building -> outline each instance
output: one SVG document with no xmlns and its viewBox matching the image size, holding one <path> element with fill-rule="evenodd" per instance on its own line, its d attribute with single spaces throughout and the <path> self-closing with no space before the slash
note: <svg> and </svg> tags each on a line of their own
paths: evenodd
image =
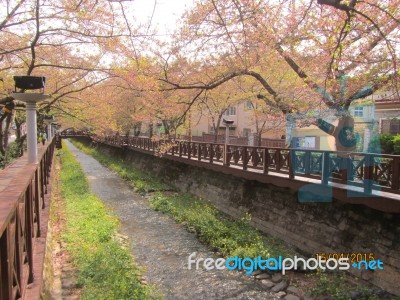
<svg viewBox="0 0 400 300">
<path fill-rule="evenodd" d="M 210 116 L 203 111 L 195 114 L 191 118 L 190 131 L 194 140 L 200 138 L 206 141 L 212 141 L 213 137 L 217 134 L 219 142 L 224 139 L 226 132 L 226 126 L 222 119 L 233 121 L 233 125 L 229 125 L 230 142 L 241 144 L 257 145 L 257 138 L 260 137 L 265 140 L 281 140 L 285 133 L 285 121 L 283 113 L 265 114 L 257 112 L 256 104 L 250 101 L 245 101 L 228 107 L 219 115 Z M 216 124 L 219 117 L 221 117 L 219 126 Z M 283 142 L 278 146 L 284 146 Z"/>
<path fill-rule="evenodd" d="M 392 100 L 383 99 L 375 101 L 375 109 L 379 124 L 379 132 L 381 133 L 396 134 L 400 134 L 400 99 Z"/>
<path fill-rule="evenodd" d="M 354 130 L 358 136 L 357 151 L 363 152 L 367 152 L 370 141 L 374 133 L 383 133 L 396 134 L 400 133 L 400 99 L 395 93 L 381 92 L 365 99 L 354 102 L 349 109 L 350 114 L 354 117 Z M 321 130 L 316 126 L 312 125 L 304 128 L 293 127 L 292 132 L 292 147 L 305 149 L 336 150 L 334 138 Z M 337 125 L 338 120 L 333 117 L 327 121 L 334 125 Z"/>
</svg>

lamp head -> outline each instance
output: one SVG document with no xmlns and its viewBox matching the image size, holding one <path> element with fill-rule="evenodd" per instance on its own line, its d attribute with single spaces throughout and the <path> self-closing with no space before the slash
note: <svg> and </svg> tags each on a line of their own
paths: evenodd
<svg viewBox="0 0 400 300">
<path fill-rule="evenodd" d="M 223 123 L 226 125 L 231 125 L 235 122 L 233 120 L 225 119 L 223 119 Z"/>
<path fill-rule="evenodd" d="M 15 92 L 17 88 L 23 90 L 29 90 L 44 89 L 46 78 L 47 77 L 37 76 L 14 76 L 15 88 Z"/>
</svg>

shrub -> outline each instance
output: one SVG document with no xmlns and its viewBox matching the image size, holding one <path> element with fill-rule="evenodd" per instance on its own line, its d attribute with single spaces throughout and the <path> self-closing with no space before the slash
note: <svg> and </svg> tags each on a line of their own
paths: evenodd
<svg viewBox="0 0 400 300">
<path fill-rule="evenodd" d="M 400 154 L 400 134 L 396 134 L 398 135 L 394 136 L 392 140 L 393 144 L 393 154 Z"/>
<path fill-rule="evenodd" d="M 373 136 L 371 140 L 369 145 L 368 152 L 373 153 L 377 153 L 392 154 L 394 151 L 393 135 L 389 134 L 378 134 Z M 399 147 L 400 145 L 400 139 L 399 141 Z M 399 150 L 400 152 L 400 147 Z"/>
</svg>

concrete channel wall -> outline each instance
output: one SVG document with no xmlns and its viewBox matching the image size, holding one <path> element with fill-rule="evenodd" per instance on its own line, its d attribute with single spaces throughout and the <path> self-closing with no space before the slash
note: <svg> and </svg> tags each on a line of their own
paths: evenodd
<svg viewBox="0 0 400 300">
<path fill-rule="evenodd" d="M 98 145 L 100 149 L 112 156 L 119 156 L 125 160 L 127 164 L 146 171 L 153 175 L 161 177 L 182 191 L 191 193 L 214 204 L 221 211 L 235 218 L 240 217 L 247 213 L 251 213 L 253 225 L 263 232 L 283 240 L 292 246 L 299 252 L 305 256 L 312 257 L 319 253 L 325 253 L 334 257 L 342 253 L 356 259 L 372 258 L 384 262 L 384 270 L 359 270 L 355 268 L 350 269 L 351 273 L 380 287 L 400 296 L 400 215 L 385 213 L 359 205 L 344 204 L 337 201 L 330 203 L 298 203 L 296 192 L 289 189 L 248 180 L 220 173 L 203 168 L 191 166 L 165 158 L 158 157 L 133 150 L 116 148 L 105 145 Z"/>
</svg>

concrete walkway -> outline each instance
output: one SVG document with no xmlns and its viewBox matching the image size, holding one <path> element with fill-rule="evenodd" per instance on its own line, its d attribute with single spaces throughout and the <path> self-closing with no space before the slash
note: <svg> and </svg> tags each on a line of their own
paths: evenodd
<svg viewBox="0 0 400 300">
<path fill-rule="evenodd" d="M 132 245 L 134 257 L 137 263 L 145 269 L 145 277 L 149 284 L 153 284 L 158 287 L 160 294 L 164 295 L 166 299 L 277 299 L 277 295 L 269 292 L 256 280 L 252 277 L 236 271 L 220 270 L 212 270 L 208 271 L 204 269 L 188 270 L 188 256 L 193 252 L 197 253 L 196 257 L 206 258 L 211 257 L 217 259 L 216 255 L 199 242 L 194 234 L 188 232 L 168 216 L 153 210 L 149 207 L 148 200 L 133 191 L 131 187 L 118 176 L 101 165 L 92 157 L 81 152 L 69 142 L 65 141 L 80 163 L 88 179 L 92 191 L 106 203 L 113 210 L 122 222 L 121 233 L 127 236 Z"/>
</svg>

